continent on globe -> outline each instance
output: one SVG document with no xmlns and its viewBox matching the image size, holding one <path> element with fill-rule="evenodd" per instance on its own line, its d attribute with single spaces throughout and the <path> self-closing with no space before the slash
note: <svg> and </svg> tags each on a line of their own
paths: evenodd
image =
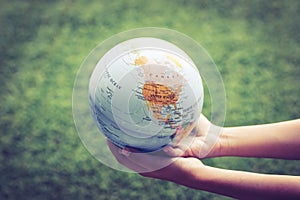
<svg viewBox="0 0 300 200">
<path fill-rule="evenodd" d="M 185 82 L 184 77 L 175 71 L 175 68 L 182 68 L 182 65 L 179 60 L 172 56 L 166 53 L 163 53 L 164 57 L 164 60 L 155 60 L 148 58 L 144 55 L 140 56 L 140 52 L 136 51 L 132 52 L 134 58 L 134 66 L 143 68 L 143 75 L 144 83 L 142 89 L 142 94 L 146 102 L 148 107 L 152 112 L 154 117 L 163 125 L 169 125 L 172 129 L 176 123 L 170 112 L 171 110 L 176 111 L 177 109 L 177 103 L 182 86 Z M 162 110 L 167 107 L 169 111 L 165 116 L 162 115 L 163 111 Z M 180 116 L 182 114 L 177 112 Z"/>
<path fill-rule="evenodd" d="M 177 66 L 177 67 L 182 68 L 182 65 L 179 60 L 175 57 L 169 54 L 165 54 L 165 60 L 160 63 L 164 64 L 159 65 L 155 64 L 155 61 L 152 61 L 145 56 L 140 56 L 138 51 L 132 52 L 137 56 L 134 60 L 134 65 L 142 67 L 144 74 L 144 79 L 145 83 L 143 86 L 142 93 L 144 97 L 147 102 L 147 106 L 152 110 L 153 114 L 158 120 L 162 120 L 166 124 L 172 125 L 172 121 L 169 121 L 172 114 L 168 114 L 165 118 L 161 115 L 163 106 L 172 106 L 176 111 L 177 107 L 176 104 L 179 98 L 179 93 L 181 92 L 182 86 L 184 83 L 184 79 L 179 73 L 175 73 L 173 68 Z M 156 63 L 160 62 L 157 59 Z"/>
<path fill-rule="evenodd" d="M 157 83 L 145 83 L 143 87 L 143 94 L 147 102 L 147 104 L 152 110 L 154 115 L 158 120 L 162 120 L 166 123 L 169 123 L 169 121 L 171 114 L 168 114 L 166 118 L 163 118 L 161 115 L 163 106 L 170 106 L 172 105 L 175 109 L 177 108 L 176 103 L 178 99 L 178 95 L 181 89 L 182 88 L 178 88 L 177 91 L 173 91 L 167 86 Z"/>
</svg>

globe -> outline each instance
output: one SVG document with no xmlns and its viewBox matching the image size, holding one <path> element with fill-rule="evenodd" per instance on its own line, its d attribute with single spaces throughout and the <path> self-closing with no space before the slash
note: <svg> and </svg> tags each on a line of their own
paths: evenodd
<svg viewBox="0 0 300 200">
<path fill-rule="evenodd" d="M 202 80 L 198 70 L 194 63 L 184 51 L 175 45 L 162 39 L 142 37 L 128 40 L 116 45 L 105 54 L 98 62 L 94 69 L 89 81 L 89 103 L 93 117 L 100 131 L 109 140 L 120 148 L 128 147 L 137 149 L 143 152 L 150 152 L 158 150 L 167 145 L 175 145 L 192 133 L 192 130 L 199 117 L 202 110 L 204 93 L 203 90 Z"/>
</svg>

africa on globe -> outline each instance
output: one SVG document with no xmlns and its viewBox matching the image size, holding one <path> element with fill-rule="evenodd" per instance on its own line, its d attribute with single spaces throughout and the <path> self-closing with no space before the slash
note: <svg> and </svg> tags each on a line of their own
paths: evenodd
<svg viewBox="0 0 300 200">
<path fill-rule="evenodd" d="M 89 101 L 94 119 L 101 132 L 113 143 L 121 148 L 128 147 L 135 148 L 144 152 L 149 152 L 158 150 L 167 145 L 176 144 L 186 137 L 185 133 L 189 133 L 194 126 L 200 115 L 203 104 L 203 87 L 201 78 L 198 69 L 190 58 L 179 48 L 169 42 L 160 39 L 143 37 L 129 40 L 116 45 L 101 58 L 97 64 L 90 78 L 89 87 Z"/>
</svg>

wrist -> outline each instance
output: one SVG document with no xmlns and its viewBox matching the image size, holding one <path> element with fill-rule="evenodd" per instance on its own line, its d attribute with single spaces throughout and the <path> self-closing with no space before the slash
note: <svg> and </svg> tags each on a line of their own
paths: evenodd
<svg viewBox="0 0 300 200">
<path fill-rule="evenodd" d="M 214 176 L 214 172 L 215 168 L 209 166 L 203 165 L 202 166 L 198 166 L 197 169 L 190 169 L 190 176 L 187 176 L 183 179 L 185 180 L 183 184 L 182 182 L 181 184 L 186 186 L 192 188 L 200 190 L 210 191 L 215 184 L 216 184 L 214 181 L 215 177 Z"/>
<path fill-rule="evenodd" d="M 177 177 L 173 180 L 170 181 L 172 181 L 179 184 L 184 185 L 191 188 L 203 190 L 205 187 L 206 180 L 210 180 L 209 179 L 210 174 L 207 174 L 208 171 L 210 171 L 208 166 L 204 165 L 199 159 L 195 158 L 184 158 L 184 163 L 180 169 L 183 172 L 178 172 L 177 168 L 176 172 L 177 175 L 172 177 Z M 181 173 L 184 176 L 180 176 Z"/>
<path fill-rule="evenodd" d="M 214 126 L 217 128 L 212 128 L 212 131 L 208 134 L 211 134 L 213 139 L 211 139 L 210 148 L 211 148 L 207 155 L 204 157 L 207 158 L 218 157 L 223 155 L 225 150 L 226 148 L 227 150 L 228 144 L 227 137 L 226 128 Z"/>
<path fill-rule="evenodd" d="M 218 154 L 218 156 L 241 156 L 244 154 L 245 148 L 248 145 L 244 142 L 249 140 L 249 138 L 248 136 L 247 140 L 243 134 L 242 135 L 239 128 L 233 127 L 225 127 L 227 128 L 223 128 L 223 131 L 220 137 L 220 146 Z"/>
<path fill-rule="evenodd" d="M 219 147 L 218 156 L 230 156 L 232 153 L 232 146 L 234 143 L 234 137 L 231 133 L 230 135 L 230 128 L 223 128 L 222 134 L 221 134 L 219 139 L 220 143 Z"/>
</svg>

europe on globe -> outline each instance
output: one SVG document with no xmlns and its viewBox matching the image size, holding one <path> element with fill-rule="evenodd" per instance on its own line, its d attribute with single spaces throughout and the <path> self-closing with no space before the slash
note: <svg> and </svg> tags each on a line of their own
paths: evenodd
<svg viewBox="0 0 300 200">
<path fill-rule="evenodd" d="M 155 38 L 136 38 L 121 43 L 115 46 L 103 56 L 97 64 L 90 78 L 89 89 L 89 101 L 94 119 L 101 132 L 113 143 L 121 148 L 128 147 L 135 148 L 144 152 L 149 152 L 158 150 L 167 145 L 175 144 L 179 142 L 191 131 L 199 117 L 203 106 L 203 94 L 204 96 L 202 81 L 198 69 L 190 58 L 178 47 L 166 41 Z"/>
</svg>

